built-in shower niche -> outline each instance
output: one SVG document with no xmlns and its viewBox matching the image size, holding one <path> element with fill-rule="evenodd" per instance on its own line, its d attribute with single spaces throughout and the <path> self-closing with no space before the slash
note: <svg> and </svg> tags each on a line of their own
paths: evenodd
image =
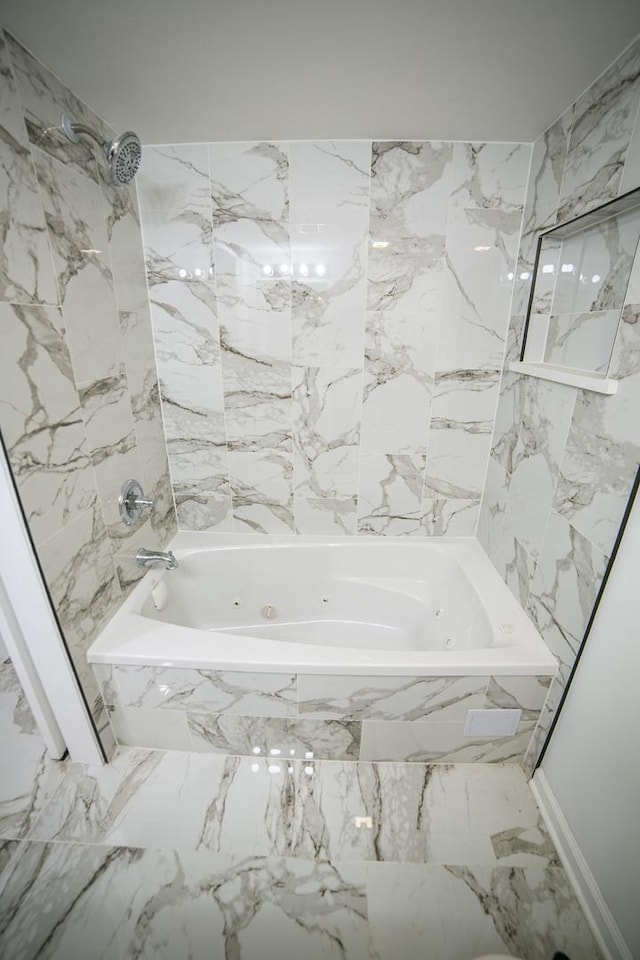
<svg viewBox="0 0 640 960">
<path fill-rule="evenodd" d="M 615 393 L 617 382 L 608 377 L 610 361 L 640 237 L 640 188 L 579 217 L 541 233 L 538 242 L 522 352 L 520 362 L 511 364 L 510 370 L 574 385 L 604 393 Z"/>
</svg>

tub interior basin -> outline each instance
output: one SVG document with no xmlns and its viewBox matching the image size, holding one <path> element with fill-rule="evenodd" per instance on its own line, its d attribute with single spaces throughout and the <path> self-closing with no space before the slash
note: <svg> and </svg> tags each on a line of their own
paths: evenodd
<svg viewBox="0 0 640 960">
<path fill-rule="evenodd" d="M 263 569 L 254 578 L 247 568 L 243 576 L 231 577 L 227 568 L 224 585 L 212 583 L 189 590 L 191 577 L 187 557 L 186 562 L 161 581 L 162 587 L 149 593 L 140 611 L 143 616 L 235 638 L 239 644 L 246 637 L 365 650 L 422 650 L 477 649 L 489 646 L 492 640 L 491 625 L 473 587 L 464 579 L 449 581 L 446 591 L 434 580 L 403 576 L 333 576 L 325 571 L 320 575 L 305 579 Z M 192 576 L 201 581 L 202 569 Z"/>
</svg>

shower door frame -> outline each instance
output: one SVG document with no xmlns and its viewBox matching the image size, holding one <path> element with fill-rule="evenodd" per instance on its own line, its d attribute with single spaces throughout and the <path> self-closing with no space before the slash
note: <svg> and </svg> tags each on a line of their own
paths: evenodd
<svg viewBox="0 0 640 960">
<path fill-rule="evenodd" d="M 59 760 L 67 750 L 73 761 L 103 765 L 105 758 L 99 738 L 80 688 L 57 622 L 18 497 L 4 446 L 0 437 L 0 514 L 3 534 L 0 552 L 0 631 L 51 757 Z"/>
</svg>

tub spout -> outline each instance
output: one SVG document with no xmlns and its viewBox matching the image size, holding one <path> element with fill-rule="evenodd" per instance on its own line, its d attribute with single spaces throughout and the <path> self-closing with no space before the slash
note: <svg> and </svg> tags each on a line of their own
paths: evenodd
<svg viewBox="0 0 640 960">
<path fill-rule="evenodd" d="M 151 551 L 144 548 L 140 548 L 136 556 L 136 562 L 139 567 L 148 567 L 160 562 L 168 570 L 177 569 L 178 563 L 172 551 L 165 552 L 155 551 Z"/>
</svg>

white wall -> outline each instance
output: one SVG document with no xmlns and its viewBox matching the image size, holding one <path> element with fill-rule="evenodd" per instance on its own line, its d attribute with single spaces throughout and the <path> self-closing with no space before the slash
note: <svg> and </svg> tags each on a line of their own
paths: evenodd
<svg viewBox="0 0 640 960">
<path fill-rule="evenodd" d="M 638 588 L 640 584 L 640 497 L 636 503 L 601 604 L 562 714 L 542 766 L 542 770 L 605 900 L 633 957 L 640 957 L 640 918 L 638 909 L 640 884 L 640 709 L 640 631 L 638 627 Z"/>
<path fill-rule="evenodd" d="M 137 130 L 145 143 L 280 139 L 373 139 L 532 140 L 562 112 L 640 30 L 640 6 L 632 0 L 538 0 L 534 3 L 467 0 L 349 0 L 287 0 L 215 2 L 208 0 L 111 0 L 107 3 L 66 0 L 2 0 L 2 15 L 8 28 L 116 128 Z M 540 50 L 545 52 L 544 69 L 540 69 Z"/>
</svg>

